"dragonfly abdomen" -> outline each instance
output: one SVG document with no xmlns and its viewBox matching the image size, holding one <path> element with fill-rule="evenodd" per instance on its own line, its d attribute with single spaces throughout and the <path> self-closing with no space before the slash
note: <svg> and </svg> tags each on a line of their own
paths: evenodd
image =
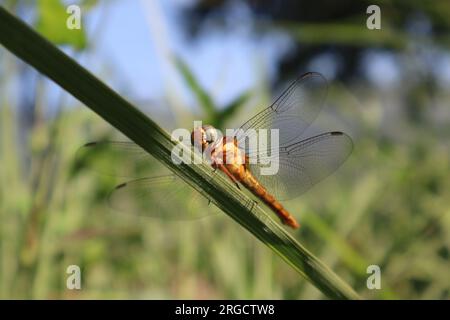
<svg viewBox="0 0 450 320">
<path fill-rule="evenodd" d="M 254 195 L 258 197 L 276 213 L 284 224 L 288 225 L 295 229 L 299 227 L 298 223 L 292 215 L 283 207 L 281 203 L 276 200 L 257 180 L 248 170 L 243 171 L 245 172 L 241 172 L 239 179 L 244 186 L 251 191 Z"/>
</svg>

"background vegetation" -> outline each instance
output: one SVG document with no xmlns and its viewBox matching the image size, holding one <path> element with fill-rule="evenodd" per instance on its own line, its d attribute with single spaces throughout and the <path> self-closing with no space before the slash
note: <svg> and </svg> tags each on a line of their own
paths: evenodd
<svg viewBox="0 0 450 320">
<path fill-rule="evenodd" d="M 303 225 L 294 236 L 330 266 L 365 298 L 398 298 L 447 299 L 450 295 L 449 254 L 450 234 L 450 202 L 449 107 L 450 67 L 448 22 L 444 18 L 450 11 L 447 1 L 436 1 L 425 6 L 421 2 L 381 1 L 383 31 L 368 31 L 365 27 L 365 5 L 348 0 L 337 7 L 331 3 L 257 2 L 244 5 L 237 1 L 200 1 L 180 8 L 177 23 L 183 24 L 191 41 L 199 41 L 211 26 L 227 35 L 234 7 L 245 6 L 253 21 L 251 32 L 257 40 L 273 31 L 289 37 L 290 47 L 278 62 L 273 77 L 263 64 L 256 70 L 258 82 L 223 104 L 217 102 L 213 95 L 199 79 L 203 76 L 175 53 L 169 60 L 192 98 L 184 101 L 166 86 L 162 100 L 136 103 L 169 130 L 178 127 L 192 127 L 192 120 L 199 118 L 222 127 L 236 125 L 270 103 L 272 93 L 286 84 L 285 80 L 303 71 L 321 71 L 330 81 L 330 90 L 325 110 L 315 127 L 345 130 L 355 139 L 354 154 L 337 173 L 302 197 L 286 204 Z M 122 138 L 102 120 L 50 85 L 48 81 L 1 48 L 0 55 L 0 298 L 288 298 L 299 299 L 322 298 L 322 294 L 301 278 L 292 269 L 223 214 L 188 222 L 171 222 L 112 213 L 103 200 L 109 191 L 124 178 L 98 174 L 86 168 L 74 155 L 86 141 Z M 65 23 L 64 6 L 56 1 L 4 1 L 3 5 L 35 25 L 39 31 L 84 63 L 95 58 L 96 44 L 104 31 L 101 23 L 88 35 L 85 30 L 74 33 L 58 26 Z M 130 164 L 127 155 L 98 154 L 98 159 L 105 171 L 120 174 L 125 167 L 139 175 L 142 169 L 139 164 Z M 82 268 L 82 291 L 69 291 L 65 286 L 67 265 L 76 264 Z M 175 210 L 213 210 L 200 202 L 188 206 L 193 195 L 186 193 L 166 202 Z M 366 267 L 372 264 L 380 265 L 382 272 L 382 290 L 366 289 Z M 116 2 L 81 1 L 86 18 L 95 10 L 108 14 L 108 8 Z M 121 71 L 106 62 L 97 71 L 101 79 L 121 78 Z M 160 172 L 159 167 L 149 164 L 148 173 Z M 380 32 L 379 38 L 370 32 Z"/>
</svg>

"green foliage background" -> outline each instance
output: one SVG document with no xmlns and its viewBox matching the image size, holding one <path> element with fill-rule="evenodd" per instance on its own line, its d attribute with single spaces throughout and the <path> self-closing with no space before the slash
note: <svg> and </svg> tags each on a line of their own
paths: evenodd
<svg viewBox="0 0 450 320">
<path fill-rule="evenodd" d="M 43 77 L 38 77 L 34 99 L 35 106 L 33 123 L 27 127 L 21 127 L 14 98 L 9 89 L 12 81 L 21 71 L 15 58 L 1 49 L 0 54 L 2 75 L 0 85 L 0 298 L 285 298 L 300 299 L 323 298 L 322 294 L 270 251 L 226 216 L 221 214 L 190 222 L 171 222 L 112 214 L 103 200 L 105 196 L 122 179 L 95 174 L 79 165 L 74 156 L 81 145 L 93 139 L 121 138 L 109 125 L 85 108 L 61 108 L 57 116 L 50 119 L 45 117 L 46 95 Z M 446 299 L 450 298 L 450 205 L 449 94 L 445 89 L 427 90 L 425 82 L 417 84 L 414 99 L 423 103 L 425 118 L 418 121 L 404 115 L 391 127 L 384 131 L 386 107 L 376 88 L 357 84 L 350 87 L 337 82 L 330 84 L 329 100 L 355 136 L 355 152 L 338 173 L 300 199 L 287 203 L 288 208 L 301 220 L 302 228 L 294 235 L 365 298 L 393 299 L 397 298 Z M 263 107 L 270 102 L 271 91 L 264 84 L 256 94 L 244 93 L 228 106 L 218 107 L 195 79 L 194 75 L 181 60 L 175 58 L 174 63 L 203 109 L 203 115 L 220 126 L 245 119 L 255 111 L 254 104 Z M 78 264 L 82 269 L 82 291 L 69 291 L 65 286 L 67 265 Z M 382 272 L 382 290 L 368 290 L 366 286 L 366 267 L 372 264 L 380 265 Z M 120 171 L 127 159 L 105 154 L 101 160 L 106 171 Z M 189 127 L 198 116 L 185 108 L 175 120 L 177 126 Z M 183 211 L 192 194 L 185 194 L 172 201 Z M 80 44 L 78 37 L 73 39 L 52 38 L 55 42 Z M 406 90 L 390 98 L 405 101 L 411 97 Z M 442 105 L 439 118 L 431 105 Z M 208 206 L 197 205 L 192 210 L 209 210 Z M 255 103 L 249 98 L 262 97 Z M 61 107 L 67 102 L 62 97 Z M 160 169 L 149 167 L 154 172 Z"/>
</svg>

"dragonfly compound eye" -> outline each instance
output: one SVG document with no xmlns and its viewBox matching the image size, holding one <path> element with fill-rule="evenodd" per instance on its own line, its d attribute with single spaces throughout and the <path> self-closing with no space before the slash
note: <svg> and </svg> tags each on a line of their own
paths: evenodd
<svg viewBox="0 0 450 320">
<path fill-rule="evenodd" d="M 202 145 L 205 141 L 205 133 L 202 127 L 197 129 L 194 129 L 191 134 L 191 145 L 194 146 L 198 147 Z"/>
<path fill-rule="evenodd" d="M 217 131 L 214 127 L 208 126 L 203 129 L 205 129 L 204 134 L 205 132 L 205 137 L 204 137 L 207 143 L 212 143 L 214 142 L 218 139 L 218 135 Z"/>
</svg>

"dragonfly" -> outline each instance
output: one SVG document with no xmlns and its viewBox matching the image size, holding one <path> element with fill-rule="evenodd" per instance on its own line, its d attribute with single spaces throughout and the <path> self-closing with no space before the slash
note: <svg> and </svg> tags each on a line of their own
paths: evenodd
<svg viewBox="0 0 450 320">
<path fill-rule="evenodd" d="M 350 136 L 340 131 L 331 131 L 308 137 L 304 137 L 305 130 L 314 122 L 323 107 L 327 92 L 327 81 L 320 73 L 310 72 L 299 77 L 289 85 L 273 103 L 245 122 L 229 136 L 222 136 L 218 130 L 210 125 L 203 125 L 193 129 L 191 135 L 191 144 L 201 152 L 208 150 L 212 168 L 223 173 L 239 188 L 243 186 L 275 213 L 283 224 L 295 229 L 300 226 L 294 216 L 280 202 L 298 197 L 339 168 L 351 154 L 354 145 Z M 166 187 L 167 196 L 181 180 L 175 174 L 135 179 L 118 185 L 109 196 L 110 202 L 115 209 L 127 211 L 129 207 L 122 205 L 137 196 L 142 200 L 156 199 L 155 194 L 160 192 L 157 188 Z M 87 143 L 83 148 L 90 151 L 100 148 L 110 148 L 140 158 L 147 153 L 133 142 L 119 141 L 102 141 Z M 247 142 L 260 133 L 262 129 L 278 131 L 278 140 L 276 144 L 268 143 L 262 145 L 266 149 L 261 151 L 261 144 L 256 148 Z M 277 170 L 276 174 L 263 174 L 263 169 L 269 161 L 276 161 Z M 152 216 L 160 215 L 157 210 L 147 210 L 139 206 L 138 211 L 147 211 Z"/>
</svg>

